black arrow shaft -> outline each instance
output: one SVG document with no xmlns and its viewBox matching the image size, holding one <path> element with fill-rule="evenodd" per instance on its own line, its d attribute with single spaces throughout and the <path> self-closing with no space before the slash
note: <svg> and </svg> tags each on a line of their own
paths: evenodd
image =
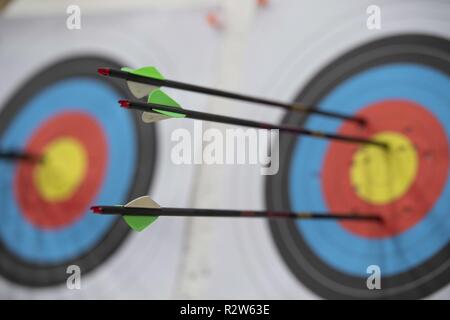
<svg viewBox="0 0 450 320">
<path fill-rule="evenodd" d="M 0 158 L 1 160 L 10 161 L 24 161 L 37 162 L 41 161 L 41 157 L 37 155 L 25 152 L 16 151 L 12 150 L 5 150 L 1 151 L 0 149 Z"/>
<path fill-rule="evenodd" d="M 370 144 L 385 148 L 387 148 L 387 145 L 381 142 L 363 138 L 336 134 L 306 129 L 298 127 L 282 125 L 275 125 L 267 123 L 219 115 L 207 113 L 191 110 L 150 103 L 146 103 L 130 101 L 128 107 L 130 108 L 148 112 L 151 112 L 156 110 L 173 112 L 183 114 L 187 117 L 192 119 L 222 123 L 263 129 L 278 130 L 285 132 L 322 138 L 342 141 L 345 142 L 363 144 Z"/>
<path fill-rule="evenodd" d="M 135 82 L 147 84 L 160 87 L 164 86 L 166 87 L 205 94 L 231 99 L 254 103 L 270 106 L 279 107 L 291 111 L 315 114 L 323 116 L 356 122 L 360 124 L 365 124 L 365 119 L 359 117 L 355 117 L 340 113 L 321 110 L 317 108 L 313 108 L 300 104 L 291 104 L 273 100 L 257 97 L 236 93 L 210 88 L 171 80 L 150 78 L 115 69 L 109 69 L 109 75 L 113 77 L 125 79 L 125 80 Z"/>
<path fill-rule="evenodd" d="M 119 206 L 97 206 L 90 208 L 94 211 L 103 214 L 121 215 L 138 216 L 161 216 L 184 217 L 242 217 L 265 218 L 279 218 L 302 219 L 336 220 L 364 220 L 381 221 L 380 216 L 372 214 L 342 213 L 335 213 L 325 212 L 321 213 L 303 212 L 275 211 L 254 211 L 205 209 L 183 208 L 172 208 L 168 207 L 160 208 L 143 208 Z"/>
</svg>

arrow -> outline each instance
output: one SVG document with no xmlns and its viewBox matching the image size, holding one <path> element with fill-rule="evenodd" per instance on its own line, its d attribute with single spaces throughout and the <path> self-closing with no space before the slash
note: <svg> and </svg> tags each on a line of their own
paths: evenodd
<svg viewBox="0 0 450 320">
<path fill-rule="evenodd" d="M 310 136 L 327 139 L 337 140 L 345 142 L 363 144 L 370 144 L 387 149 L 388 145 L 382 142 L 358 137 L 330 133 L 302 128 L 293 126 L 281 125 L 275 125 L 267 123 L 207 113 L 180 108 L 178 104 L 160 90 L 156 90 L 150 94 L 148 103 L 124 100 L 119 100 L 120 107 L 144 111 L 142 118 L 144 122 L 152 122 L 170 118 L 171 116 L 182 117 L 199 120 L 215 122 L 264 129 L 275 130 L 279 130 L 283 132 Z M 153 103 L 156 101 L 168 101 L 172 106 L 165 105 L 158 103 Z M 157 98 L 151 97 L 156 96 Z"/>
<path fill-rule="evenodd" d="M 98 73 L 104 76 L 108 76 L 125 79 L 130 90 L 136 98 L 141 99 L 157 88 L 164 86 L 171 88 L 194 92 L 226 98 L 276 107 L 282 108 L 289 111 L 299 112 L 309 114 L 314 114 L 344 120 L 352 121 L 362 125 L 366 125 L 366 120 L 360 117 L 356 117 L 335 112 L 327 111 L 297 103 L 292 104 L 288 103 L 251 96 L 210 88 L 164 79 L 163 77 L 155 67 L 146 67 L 135 69 L 125 67 L 120 70 L 108 68 L 99 68 Z"/>
<path fill-rule="evenodd" d="M 0 158 L 1 160 L 10 161 L 21 161 L 38 162 L 42 161 L 42 157 L 39 156 L 34 154 L 23 152 L 12 150 L 0 150 Z"/>
<path fill-rule="evenodd" d="M 183 217 L 227 217 L 270 218 L 298 219 L 319 220 L 343 220 L 364 221 L 381 222 L 382 218 L 378 215 L 372 214 L 344 213 L 335 213 L 325 212 L 321 213 L 303 212 L 277 211 L 252 211 L 207 209 L 179 208 L 161 207 L 153 200 L 148 196 L 142 196 L 130 202 L 123 206 L 104 206 L 100 205 L 91 207 L 92 211 L 97 214 L 122 215 L 127 224 L 135 231 L 142 231 L 156 220 L 160 216 Z"/>
</svg>

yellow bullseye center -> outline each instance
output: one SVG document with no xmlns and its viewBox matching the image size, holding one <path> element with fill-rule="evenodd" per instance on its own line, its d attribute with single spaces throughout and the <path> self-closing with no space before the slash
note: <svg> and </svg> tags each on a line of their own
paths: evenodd
<svg viewBox="0 0 450 320">
<path fill-rule="evenodd" d="M 43 153 L 43 163 L 36 167 L 33 178 L 36 187 L 42 197 L 46 200 L 52 202 L 58 202 L 67 200 L 72 196 L 84 179 L 87 171 L 87 156 L 86 151 L 82 144 L 77 140 L 71 137 L 62 137 L 53 141 L 44 148 Z"/>
<path fill-rule="evenodd" d="M 359 197 L 372 204 L 379 205 L 387 204 L 403 196 L 409 189 L 416 177 L 418 169 L 418 157 L 414 146 L 406 136 L 395 132 L 382 132 L 371 137 L 372 139 L 386 143 L 390 146 L 388 150 L 384 150 L 376 146 L 370 145 L 364 145 L 354 154 L 350 174 L 351 183 Z"/>
</svg>

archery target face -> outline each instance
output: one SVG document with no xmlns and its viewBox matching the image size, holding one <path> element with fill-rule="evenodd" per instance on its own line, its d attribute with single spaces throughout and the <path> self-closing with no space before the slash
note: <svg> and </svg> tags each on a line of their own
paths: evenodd
<svg viewBox="0 0 450 320">
<path fill-rule="evenodd" d="M 171 132 L 190 123 L 175 121 L 149 125 L 142 123 L 139 112 L 127 111 L 118 106 L 117 99 L 132 98 L 127 87 L 120 80 L 102 77 L 97 74 L 97 68 L 154 65 L 169 78 L 208 84 L 215 50 L 215 32 L 205 27 L 202 17 L 203 8 L 169 11 L 174 21 L 154 11 L 121 13 L 91 14 L 84 9 L 82 30 L 68 31 L 61 16 L 15 18 L 9 17 L 0 21 L 0 33 L 4 42 L 9 44 L 0 53 L 3 68 L 8 76 L 1 79 L 0 94 L 0 142 L 2 146 L 30 148 L 48 154 L 54 166 L 36 168 L 21 164 L 1 163 L 1 218 L 0 296 L 6 298 L 96 298 L 166 299 L 175 296 L 180 264 L 184 256 L 185 218 L 159 219 L 144 233 L 133 233 L 114 217 L 97 217 L 88 212 L 89 206 L 95 204 L 122 204 L 132 198 L 148 194 L 162 205 L 188 206 L 192 187 L 194 167 L 175 165 L 171 160 Z M 71 263 L 81 267 L 81 290 L 68 290 L 66 269 Z M 174 98 L 182 103 L 205 106 L 205 97 L 174 93 Z M 191 34 L 202 35 L 188 46 L 177 40 L 182 33 L 186 40 Z M 142 35 L 142 25 L 149 29 L 165 29 L 164 33 Z M 62 154 L 71 154 L 70 161 L 61 161 Z M 48 183 L 57 170 L 59 181 Z M 60 208 L 70 206 L 70 210 L 57 214 Z M 65 17 L 65 6 L 60 12 Z"/>
<path fill-rule="evenodd" d="M 155 162 L 156 141 L 154 127 L 141 125 L 138 116 L 132 113 L 126 114 L 114 107 L 119 97 L 128 96 L 125 88 L 95 76 L 92 71 L 99 65 L 119 66 L 114 61 L 93 57 L 82 57 L 59 62 L 40 72 L 21 87 L 5 104 L 0 118 L 1 148 L 6 149 L 22 150 L 43 156 L 42 162 L 1 162 L 2 182 L 2 213 L 0 259 L 0 272 L 2 276 L 14 282 L 29 286 L 47 286 L 64 282 L 67 278 L 66 269 L 68 265 L 77 265 L 86 273 L 102 264 L 117 249 L 128 234 L 128 228 L 122 220 L 115 217 L 102 218 L 88 213 L 90 205 L 94 203 L 122 203 L 148 192 Z"/>
<path fill-rule="evenodd" d="M 269 208 L 282 207 L 297 211 L 307 210 L 375 212 L 383 216 L 383 224 L 344 222 L 317 223 L 309 222 L 271 222 L 272 235 L 287 265 L 300 281 L 321 296 L 329 298 L 422 298 L 447 285 L 450 274 L 449 261 L 449 248 L 450 226 L 447 219 L 450 211 L 448 174 L 449 168 L 450 73 L 450 44 L 446 39 L 415 35 L 382 39 L 353 50 L 324 69 L 302 92 L 296 99 L 326 110 L 343 111 L 364 117 L 369 122 L 365 128 L 326 119 L 300 117 L 296 115 L 288 115 L 283 122 L 352 135 L 362 136 L 387 142 L 391 148 L 385 155 L 368 147 L 305 138 L 297 139 L 286 138 L 281 141 L 280 155 L 284 162 L 280 174 L 268 179 L 266 193 Z M 367 268 L 372 265 L 380 266 L 382 290 L 366 290 Z"/>
<path fill-rule="evenodd" d="M 298 139 L 284 135 L 280 136 L 280 171 L 276 176 L 266 177 L 250 167 L 230 168 L 226 176 L 239 176 L 239 183 L 228 178 L 223 205 L 239 208 L 280 209 L 319 211 L 328 208 L 346 208 L 350 201 L 360 210 L 377 207 L 382 214 L 388 214 L 393 206 L 402 218 L 391 216 L 389 229 L 377 230 L 365 224 L 318 223 L 311 222 L 291 223 L 256 221 L 226 221 L 216 239 L 220 252 L 214 256 L 222 262 L 213 264 L 217 269 L 212 276 L 216 287 L 232 281 L 235 287 L 216 295 L 220 297 L 305 299 L 324 298 L 448 298 L 448 226 L 444 217 L 449 211 L 445 200 L 448 180 L 448 116 L 442 102 L 436 103 L 421 101 L 415 94 L 447 100 L 448 65 L 442 57 L 448 55 L 448 3 L 436 1 L 404 3 L 379 2 L 382 12 L 382 29 L 375 31 L 366 29 L 366 9 L 371 3 L 367 1 L 349 1 L 344 5 L 331 1 L 320 1 L 305 6 L 298 1 L 275 2 L 271 9 L 258 12 L 247 52 L 242 91 L 279 100 L 322 104 L 328 101 L 330 110 L 348 113 L 361 113 L 382 121 L 383 125 L 371 127 L 364 135 L 390 141 L 403 150 L 393 156 L 405 167 L 404 176 L 392 185 L 395 192 L 383 193 L 378 187 L 375 194 L 361 182 L 361 173 L 366 171 L 364 162 L 357 161 L 362 153 L 345 144 L 303 137 Z M 242 107 L 239 116 L 263 121 L 284 122 L 328 131 L 364 134 L 349 124 L 314 116 L 303 118 L 295 114 L 286 115 L 281 111 L 247 105 Z M 354 93 L 336 105 L 326 98 L 341 91 L 334 91 L 353 77 L 358 84 L 369 72 L 372 79 L 365 89 L 353 87 Z M 366 287 L 367 267 L 378 263 L 381 269 L 381 290 L 370 290 Z M 405 127 L 405 123 L 416 123 L 420 118 L 420 129 Z M 390 86 L 400 94 L 387 96 L 385 89 Z M 239 278 L 228 275 L 228 270 L 248 276 Z M 376 167 L 378 156 L 367 149 Z M 357 239 L 346 248 L 341 241 L 346 237 L 347 241 Z M 335 163 L 345 163 L 344 169 L 336 170 Z M 423 248 L 415 250 L 414 236 Z M 344 153 L 336 158 L 337 151 L 342 145 Z M 353 184 L 363 188 L 358 193 L 353 190 Z M 411 196 L 420 190 L 424 197 Z M 329 80 L 331 69 L 334 77 L 333 85 Z M 396 76 L 397 84 L 387 81 Z M 400 81 L 406 74 L 409 81 Z M 331 281 L 335 286 L 326 286 Z"/>
</svg>

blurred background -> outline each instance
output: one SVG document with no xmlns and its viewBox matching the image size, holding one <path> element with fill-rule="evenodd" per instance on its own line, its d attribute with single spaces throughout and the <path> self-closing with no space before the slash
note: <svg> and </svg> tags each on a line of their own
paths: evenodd
<svg viewBox="0 0 450 320">
<path fill-rule="evenodd" d="M 303 100 L 317 102 L 338 84 L 362 70 L 386 63 L 416 63 L 437 70 L 420 89 L 442 98 L 448 110 L 450 101 L 449 70 L 450 2 L 443 0 L 418 1 L 358 0 L 161 0 L 95 1 L 82 0 L 0 1 L 0 148 L 54 152 L 60 176 L 32 168 L 33 164 L 3 161 L 0 165 L 0 299 L 279 299 L 356 298 L 450 298 L 449 225 L 442 222 L 426 254 L 401 257 L 403 251 L 395 251 L 397 243 L 376 243 L 376 249 L 363 240 L 367 250 L 378 254 L 356 256 L 338 241 L 327 249 L 332 260 L 336 251 L 348 253 L 348 265 L 361 258 L 364 263 L 381 265 L 382 290 L 368 290 L 366 286 L 367 272 L 327 260 L 306 266 L 295 260 L 312 261 L 308 243 L 290 239 L 293 226 L 275 225 L 263 220 L 162 218 L 141 234 L 130 232 L 123 222 L 111 217 L 93 217 L 87 210 L 92 203 L 121 204 L 137 196 L 149 194 L 162 206 L 207 208 L 262 209 L 289 204 L 277 204 L 274 193 L 281 193 L 290 176 L 288 159 L 282 158 L 293 150 L 281 151 L 279 178 L 262 176 L 256 165 L 175 165 L 171 160 L 171 133 L 179 127 L 193 132 L 193 122 L 177 119 L 146 126 L 140 120 L 140 116 L 117 108 L 117 99 L 131 96 L 119 80 L 97 76 L 97 67 L 130 67 L 155 66 L 169 79 L 286 101 Z M 177 90 L 163 89 L 186 108 L 276 123 L 289 120 L 283 110 L 221 99 Z M 80 266 L 81 289 L 69 289 L 67 284 L 69 265 Z M 449 111 L 436 111 L 448 135 Z M 448 198 L 438 209 L 448 221 Z M 205 122 L 202 127 L 223 130 L 228 126 Z M 398 80 L 405 93 L 416 88 Z M 425 80 L 419 73 L 406 73 L 407 77 Z M 84 178 L 76 183 L 76 172 L 85 172 Z M 202 153 L 201 145 L 193 145 L 193 153 Z M 427 236 L 417 236 L 417 241 L 427 242 Z M 438 196 L 445 198 L 447 186 L 443 190 Z M 396 261 L 389 260 L 391 248 Z M 383 267 L 390 270 L 384 279 Z"/>
</svg>

